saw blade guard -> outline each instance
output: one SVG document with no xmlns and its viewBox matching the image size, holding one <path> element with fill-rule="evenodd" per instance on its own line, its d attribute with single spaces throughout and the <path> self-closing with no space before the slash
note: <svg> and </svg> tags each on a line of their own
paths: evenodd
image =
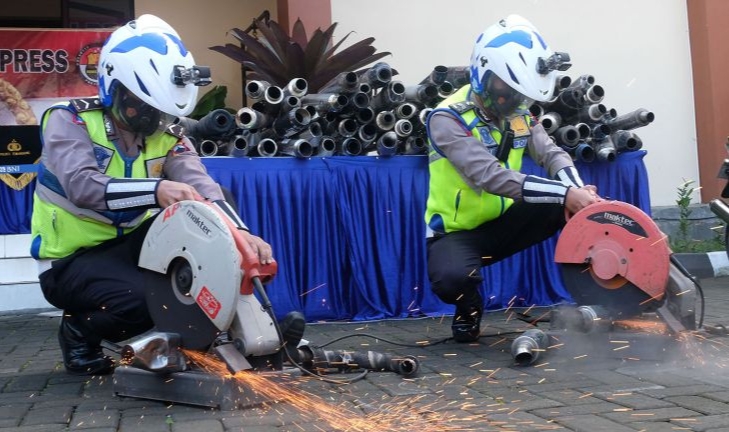
<svg viewBox="0 0 729 432">
<path fill-rule="evenodd" d="M 555 251 L 555 262 L 565 264 L 584 264 L 588 266 L 594 282 L 602 288 L 618 290 L 628 282 L 644 292 L 652 299 L 660 300 L 664 295 L 669 276 L 669 268 L 671 251 L 668 245 L 668 238 L 648 215 L 638 208 L 630 204 L 617 201 L 603 201 L 591 205 L 583 209 L 570 218 L 559 236 Z M 567 287 L 576 290 L 581 287 Z"/>
<path fill-rule="evenodd" d="M 240 254 L 226 222 L 221 215 L 206 203 L 193 201 L 182 201 L 167 208 L 154 220 L 146 236 L 140 253 L 139 266 L 158 273 L 167 274 L 181 262 L 188 263 L 192 274 L 189 282 L 181 286 L 172 278 L 172 289 L 177 300 L 186 305 L 196 303 L 220 331 L 229 329 L 234 317 L 242 278 Z"/>
</svg>

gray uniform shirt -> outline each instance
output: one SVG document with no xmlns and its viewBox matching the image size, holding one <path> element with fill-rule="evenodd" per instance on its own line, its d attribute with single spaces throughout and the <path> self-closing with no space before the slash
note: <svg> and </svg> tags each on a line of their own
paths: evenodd
<svg viewBox="0 0 729 432">
<path fill-rule="evenodd" d="M 56 176 L 71 202 L 78 207 L 100 211 L 108 210 L 105 198 L 106 185 L 111 178 L 99 170 L 94 153 L 94 147 L 84 125 L 74 122 L 74 114 L 64 109 L 55 109 L 49 115 L 44 132 L 44 145 L 41 162 Z M 208 174 L 193 146 L 187 138 L 183 138 L 185 146 L 188 150 L 180 153 L 168 154 L 164 164 L 164 178 L 170 180 L 189 184 L 195 188 L 200 195 L 211 200 L 223 200 L 223 195 L 219 186 Z M 136 157 L 144 146 L 143 138 L 115 126 L 117 148 L 127 157 Z"/>
<path fill-rule="evenodd" d="M 471 135 L 469 130 L 458 119 L 448 112 L 438 111 L 433 114 L 429 121 L 430 140 L 443 152 L 467 184 L 475 190 L 482 190 L 489 193 L 518 200 L 522 199 L 522 188 L 527 175 L 501 166 L 497 158 L 475 137 Z M 563 168 L 575 168 L 570 155 L 553 143 L 542 126 L 538 124 L 532 127 L 526 150 L 533 160 L 548 171 L 550 177 L 554 179 Z"/>
</svg>

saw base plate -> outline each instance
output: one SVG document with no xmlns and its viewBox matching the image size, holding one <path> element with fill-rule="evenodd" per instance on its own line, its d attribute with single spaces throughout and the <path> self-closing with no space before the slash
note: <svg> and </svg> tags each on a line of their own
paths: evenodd
<svg viewBox="0 0 729 432">
<path fill-rule="evenodd" d="M 237 380 L 198 370 L 179 372 L 164 375 L 133 367 L 121 366 L 115 369 L 113 376 L 113 391 L 116 396 L 120 396 L 208 407 L 227 411 L 231 410 L 252 408 L 273 401 Z M 276 380 L 276 376 L 282 372 L 266 374 L 268 379 Z"/>
</svg>

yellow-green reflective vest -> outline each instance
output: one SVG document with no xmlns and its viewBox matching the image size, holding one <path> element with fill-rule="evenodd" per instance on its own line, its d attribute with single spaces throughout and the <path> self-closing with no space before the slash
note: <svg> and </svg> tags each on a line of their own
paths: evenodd
<svg viewBox="0 0 729 432">
<path fill-rule="evenodd" d="M 430 175 L 429 192 L 426 207 L 425 222 L 435 233 L 447 233 L 457 231 L 474 229 L 484 223 L 495 219 L 502 215 L 513 203 L 512 199 L 491 194 L 482 190 L 475 190 L 467 184 L 450 161 L 429 142 L 429 171 Z M 466 85 L 440 103 L 433 112 L 446 111 L 460 119 L 474 137 L 488 147 L 495 147 L 501 140 L 501 131 L 481 121 L 473 108 L 463 112 L 458 112 L 450 107 L 468 101 L 470 86 Z M 526 115 L 518 118 L 519 123 L 523 119 L 526 123 L 521 123 L 521 133 L 517 133 L 513 147 L 510 151 L 506 162 L 499 162 L 504 168 L 521 171 L 523 154 L 529 134 L 528 129 L 531 124 L 531 118 Z M 526 127 L 527 131 L 522 130 Z"/>
<path fill-rule="evenodd" d="M 86 215 L 76 214 L 40 198 L 36 191 L 33 201 L 33 212 L 31 222 L 31 232 L 32 236 L 31 255 L 37 259 L 53 259 L 65 257 L 79 249 L 92 247 L 115 237 L 131 232 L 145 219 L 153 214 L 148 210 L 114 211 L 97 212 L 100 216 L 112 220 L 111 224 L 102 222 Z M 83 120 L 94 146 L 94 151 L 100 171 L 111 177 L 118 178 L 160 178 L 163 173 L 163 165 L 168 153 L 178 142 L 180 138 L 164 132 L 158 132 L 146 138 L 144 147 L 137 157 L 133 158 L 123 155 L 108 137 L 105 125 L 105 117 L 102 109 L 95 109 L 76 113 L 69 105 L 53 106 L 43 114 L 42 128 L 46 126 L 48 115 L 52 109 L 67 109 L 73 112 Z M 38 181 L 65 197 L 65 193 L 52 173 L 40 165 Z M 69 202 L 68 208 L 76 208 Z"/>
</svg>

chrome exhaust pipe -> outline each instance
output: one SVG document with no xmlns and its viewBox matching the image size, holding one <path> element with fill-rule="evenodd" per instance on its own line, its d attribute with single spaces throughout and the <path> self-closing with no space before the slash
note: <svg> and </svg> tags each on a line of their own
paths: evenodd
<svg viewBox="0 0 729 432">
<path fill-rule="evenodd" d="M 709 206 L 710 210 L 725 223 L 729 223 L 729 207 L 720 199 L 715 199 L 709 202 Z"/>
<path fill-rule="evenodd" d="M 203 140 L 200 144 L 200 156 L 205 157 L 209 157 L 218 155 L 219 150 L 217 142 L 212 140 Z"/>
<path fill-rule="evenodd" d="M 268 81 L 253 80 L 246 83 L 245 91 L 247 98 L 253 101 L 257 101 L 263 99 L 266 89 L 272 85 Z"/>
<path fill-rule="evenodd" d="M 286 155 L 293 156 L 299 158 L 308 158 L 312 156 L 314 151 L 314 148 L 311 143 L 304 139 L 283 139 L 280 143 L 278 147 L 280 153 Z"/>
<path fill-rule="evenodd" d="M 316 156 L 321 157 L 327 157 L 332 156 L 335 154 L 337 147 L 336 141 L 332 137 L 328 136 L 320 136 L 312 140 L 312 145 L 314 145 L 316 149 Z"/>
<path fill-rule="evenodd" d="M 265 138 L 260 141 L 256 146 L 256 150 L 259 156 L 264 157 L 274 157 L 278 151 L 278 144 L 273 139 L 269 138 Z"/>
<path fill-rule="evenodd" d="M 308 91 L 308 83 L 306 79 L 302 78 L 293 78 L 283 89 L 284 95 L 290 95 L 299 98 L 303 97 Z"/>
<path fill-rule="evenodd" d="M 235 135 L 231 141 L 231 145 L 230 156 L 237 157 L 243 157 L 247 155 L 250 151 L 250 147 L 247 136 L 242 135 Z"/>
<path fill-rule="evenodd" d="M 377 141 L 376 146 L 377 154 L 381 156 L 392 156 L 397 153 L 398 145 L 398 136 L 394 131 L 390 131 L 383 134 Z"/>
<path fill-rule="evenodd" d="M 542 331 L 538 329 L 531 329 L 526 331 L 514 340 L 511 347 L 511 353 L 517 365 L 524 366 L 534 363 L 539 358 L 540 353 L 546 350 L 548 341 L 548 336 Z"/>
<path fill-rule="evenodd" d="M 159 332 L 154 332 L 122 347 L 121 356 L 121 363 L 127 365 L 159 373 L 169 373 L 187 370 L 187 358 L 180 349 L 180 335 L 175 333 Z"/>
</svg>

